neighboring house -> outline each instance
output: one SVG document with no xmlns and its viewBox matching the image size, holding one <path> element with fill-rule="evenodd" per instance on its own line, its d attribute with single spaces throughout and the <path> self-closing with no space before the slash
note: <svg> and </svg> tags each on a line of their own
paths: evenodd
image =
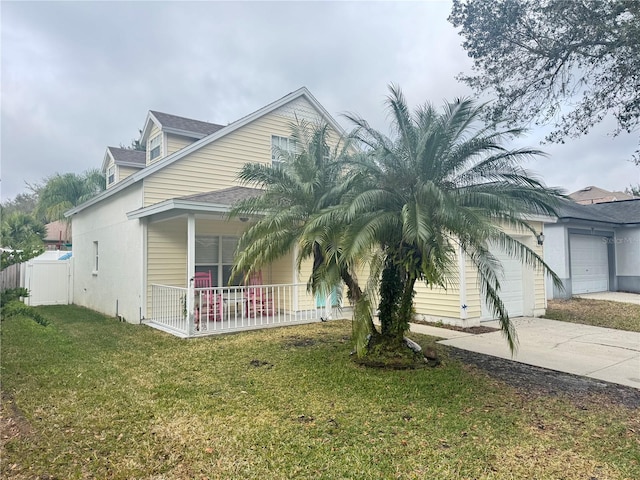
<svg viewBox="0 0 640 480">
<path fill-rule="evenodd" d="M 559 209 L 558 222 L 544 225 L 545 245 L 545 260 L 563 281 L 565 291 L 561 292 L 549 282 L 547 286 L 547 294 L 549 298 L 567 298 L 577 294 L 607 291 L 623 291 L 640 293 L 640 199 L 627 200 L 587 205 L 579 205 L 568 201 Z"/>
<path fill-rule="evenodd" d="M 574 202 L 585 205 L 606 202 L 610 202 L 634 199 L 634 196 L 621 191 L 612 192 L 593 186 L 589 186 L 572 193 L 569 196 Z"/>
<path fill-rule="evenodd" d="M 44 240 L 45 248 L 47 250 L 71 250 L 71 232 L 70 234 L 71 227 L 70 223 L 63 221 L 54 221 L 45 225 L 46 233 Z"/>
<path fill-rule="evenodd" d="M 209 328 L 216 331 L 316 318 L 318 309 L 332 300 L 310 298 L 305 284 L 311 265 L 306 263 L 298 273 L 295 251 L 262 270 L 259 281 L 264 288 L 237 285 L 239 280 L 229 283 L 234 253 L 239 237 L 251 223 L 249 218 L 229 220 L 225 217 L 236 201 L 260 193 L 239 184 L 237 176 L 244 163 L 276 164 L 281 161 L 273 147 L 296 148 L 291 136 L 291 124 L 300 120 L 328 123 L 335 134 L 343 134 L 342 129 L 306 88 L 302 88 L 236 121 L 224 126 L 151 111 L 147 115 L 140 141 L 147 153 L 108 147 L 102 167 L 107 176 L 107 190 L 65 214 L 72 219 L 74 254 L 74 303 L 136 323 L 141 322 L 184 336 L 203 333 Z M 418 286 L 415 301 L 417 315 L 429 319 L 462 324 L 473 324 L 490 317 L 483 305 L 474 270 L 462 257 L 459 262 L 460 281 L 446 291 Z M 496 252 L 505 263 L 502 297 L 512 316 L 542 314 L 545 308 L 544 275 Z M 194 276 L 198 273 L 211 273 L 214 295 L 194 287 Z M 542 255 L 542 248 L 530 232 L 513 232 Z M 207 323 L 201 323 L 204 310 L 203 297 L 208 299 Z M 542 222 L 538 218 L 532 225 L 541 232 Z"/>
</svg>

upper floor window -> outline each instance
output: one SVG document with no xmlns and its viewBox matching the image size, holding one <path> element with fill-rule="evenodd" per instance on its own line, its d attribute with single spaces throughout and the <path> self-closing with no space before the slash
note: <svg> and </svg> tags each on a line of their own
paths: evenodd
<svg viewBox="0 0 640 480">
<path fill-rule="evenodd" d="M 272 135 L 272 165 L 277 166 L 281 165 L 284 161 L 284 155 L 286 152 L 293 153 L 297 152 L 297 143 L 294 139 Z"/>
<path fill-rule="evenodd" d="M 150 161 L 160 156 L 161 152 L 162 134 L 159 134 L 149 140 L 149 155 Z"/>
<path fill-rule="evenodd" d="M 107 170 L 107 186 L 108 186 L 112 185 L 115 181 L 115 165 L 111 165 Z"/>
</svg>

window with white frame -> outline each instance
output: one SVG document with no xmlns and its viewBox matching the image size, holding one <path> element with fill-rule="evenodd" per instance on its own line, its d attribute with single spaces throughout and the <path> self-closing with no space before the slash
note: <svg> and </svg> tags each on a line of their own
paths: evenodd
<svg viewBox="0 0 640 480">
<path fill-rule="evenodd" d="M 161 153 L 162 138 L 162 134 L 159 134 L 149 140 L 149 148 L 148 146 L 149 154 L 149 160 L 153 160 L 156 158 L 160 157 Z"/>
<path fill-rule="evenodd" d="M 226 236 L 196 236 L 195 247 L 195 262 L 196 272 L 211 272 L 213 286 L 222 287 L 232 285 L 239 285 L 242 279 L 237 277 L 230 284 L 231 272 L 233 265 L 233 260 L 238 241 L 238 237 Z"/>
<path fill-rule="evenodd" d="M 297 142 L 293 139 L 290 138 L 272 135 L 272 166 L 281 166 L 284 162 L 286 153 L 296 153 L 297 149 Z"/>
<path fill-rule="evenodd" d="M 115 181 L 115 165 L 111 165 L 107 170 L 107 186 L 108 186 L 112 185 Z"/>
<path fill-rule="evenodd" d="M 98 241 L 94 241 L 93 244 L 94 259 L 94 263 L 93 274 L 97 274 L 98 273 L 99 263 L 99 248 Z"/>
</svg>

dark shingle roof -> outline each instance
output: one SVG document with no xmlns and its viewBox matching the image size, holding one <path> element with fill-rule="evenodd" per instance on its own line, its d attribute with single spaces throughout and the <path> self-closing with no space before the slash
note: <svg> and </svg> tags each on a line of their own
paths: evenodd
<svg viewBox="0 0 640 480">
<path fill-rule="evenodd" d="M 179 197 L 182 200 L 187 200 L 196 202 L 209 203 L 219 205 L 233 205 L 237 202 L 243 200 L 256 197 L 263 193 L 262 190 L 245 187 L 231 187 L 225 189 L 202 193 Z"/>
<path fill-rule="evenodd" d="M 157 120 L 161 123 L 163 127 L 170 128 L 200 135 L 201 136 L 207 136 L 223 128 L 225 126 L 177 116 L 155 111 L 150 111 Z"/>
<path fill-rule="evenodd" d="M 629 200 L 626 200 L 589 205 L 588 207 L 592 208 L 603 215 L 615 218 L 621 223 L 640 223 L 640 199 L 633 199 Z"/>
<path fill-rule="evenodd" d="M 558 209 L 558 219 L 575 219 L 592 221 L 604 223 L 625 224 L 631 224 L 640 223 L 640 199 L 601 203 L 586 205 L 577 204 L 571 201 L 565 201 Z"/>
<path fill-rule="evenodd" d="M 124 163 L 129 164 L 139 165 L 140 167 L 144 167 L 146 163 L 146 152 L 142 151 L 129 149 L 116 147 L 108 147 L 109 151 L 110 151 L 115 163 L 119 165 Z"/>
</svg>

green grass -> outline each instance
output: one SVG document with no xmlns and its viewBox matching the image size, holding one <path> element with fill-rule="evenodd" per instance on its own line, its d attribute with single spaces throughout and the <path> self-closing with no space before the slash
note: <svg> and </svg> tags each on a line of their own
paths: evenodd
<svg viewBox="0 0 640 480">
<path fill-rule="evenodd" d="M 640 332 L 640 305 L 618 302 L 580 298 L 573 298 L 568 300 L 550 300 L 544 317 L 550 319 L 582 324 L 605 327 L 636 332 Z"/>
<path fill-rule="evenodd" d="M 637 411 L 600 403 L 600 399 L 582 399 L 580 407 L 563 398 L 524 394 L 445 357 L 441 367 L 409 371 L 387 371 L 363 368 L 350 361 L 350 322 L 339 321 L 183 341 L 146 327 L 120 323 L 84 309 L 67 306 L 38 308 L 51 323 L 45 327 L 19 315 L 2 321 L 1 344 L 3 433 L 0 471 L 3 478 L 188 479 L 192 478 L 249 479 L 321 478 L 326 479 L 514 479 L 605 479 L 640 478 L 640 419 Z M 424 346 L 433 344 L 429 337 L 414 337 Z"/>
</svg>

